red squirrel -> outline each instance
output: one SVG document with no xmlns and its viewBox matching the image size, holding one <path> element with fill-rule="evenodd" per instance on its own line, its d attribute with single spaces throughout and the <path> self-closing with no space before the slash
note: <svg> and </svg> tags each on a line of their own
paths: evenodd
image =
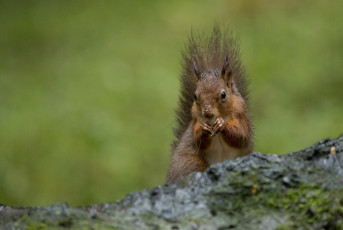
<svg viewBox="0 0 343 230">
<path fill-rule="evenodd" d="M 253 152 L 254 138 L 252 121 L 249 114 L 247 102 L 248 101 L 247 78 L 239 59 L 239 48 L 236 40 L 230 32 L 222 30 L 216 25 L 210 37 L 201 37 L 192 33 L 189 39 L 188 49 L 183 54 L 183 70 L 180 77 L 181 85 L 181 94 L 177 111 L 177 127 L 174 132 L 176 138 L 172 147 L 173 151 L 171 156 L 167 179 L 167 183 L 173 182 L 181 176 L 184 176 L 196 171 L 202 172 L 212 164 L 226 160 L 246 155 Z"/>
</svg>

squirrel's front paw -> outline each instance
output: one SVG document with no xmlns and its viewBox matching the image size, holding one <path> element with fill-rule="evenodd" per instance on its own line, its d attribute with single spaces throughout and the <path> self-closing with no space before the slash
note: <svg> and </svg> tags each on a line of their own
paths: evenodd
<svg viewBox="0 0 343 230">
<path fill-rule="evenodd" d="M 213 132 L 212 130 L 213 134 L 211 135 L 216 135 L 218 133 L 223 130 L 225 121 L 224 120 L 223 118 L 219 117 L 218 117 L 213 124 L 212 128 Z"/>
<path fill-rule="evenodd" d="M 211 126 L 205 122 L 203 122 L 205 121 L 201 122 L 200 127 L 202 128 L 203 132 L 207 133 L 205 134 L 210 134 L 212 137 L 213 130 Z"/>
</svg>

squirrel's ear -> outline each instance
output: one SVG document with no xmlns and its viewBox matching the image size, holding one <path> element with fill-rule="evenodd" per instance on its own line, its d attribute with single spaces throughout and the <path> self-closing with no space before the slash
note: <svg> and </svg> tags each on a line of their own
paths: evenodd
<svg viewBox="0 0 343 230">
<path fill-rule="evenodd" d="M 198 80 L 200 80 L 201 73 L 200 72 L 193 58 L 192 58 L 194 70 L 196 77 L 197 75 Z"/>
<path fill-rule="evenodd" d="M 232 77 L 232 69 L 229 62 L 228 55 L 228 53 L 225 58 L 224 64 L 222 69 L 221 74 L 222 77 L 228 84 L 229 87 L 231 85 Z"/>
</svg>

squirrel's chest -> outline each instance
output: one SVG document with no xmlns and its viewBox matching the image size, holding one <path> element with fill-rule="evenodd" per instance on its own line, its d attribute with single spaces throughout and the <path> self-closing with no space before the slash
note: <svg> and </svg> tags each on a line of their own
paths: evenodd
<svg viewBox="0 0 343 230">
<path fill-rule="evenodd" d="M 222 135 L 215 135 L 217 136 L 213 137 L 212 141 L 209 147 L 203 152 L 205 160 L 211 165 L 219 162 L 226 161 L 224 160 L 235 158 L 241 155 L 241 150 L 236 148 L 234 148 L 225 143 L 225 142 L 221 136 Z"/>
</svg>

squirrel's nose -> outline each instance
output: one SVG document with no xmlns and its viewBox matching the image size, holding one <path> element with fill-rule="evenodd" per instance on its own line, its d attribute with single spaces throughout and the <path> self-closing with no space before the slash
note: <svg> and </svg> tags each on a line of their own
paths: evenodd
<svg viewBox="0 0 343 230">
<path fill-rule="evenodd" d="M 209 108 L 205 108 L 203 116 L 208 119 L 212 118 L 214 116 L 210 109 Z"/>
</svg>

